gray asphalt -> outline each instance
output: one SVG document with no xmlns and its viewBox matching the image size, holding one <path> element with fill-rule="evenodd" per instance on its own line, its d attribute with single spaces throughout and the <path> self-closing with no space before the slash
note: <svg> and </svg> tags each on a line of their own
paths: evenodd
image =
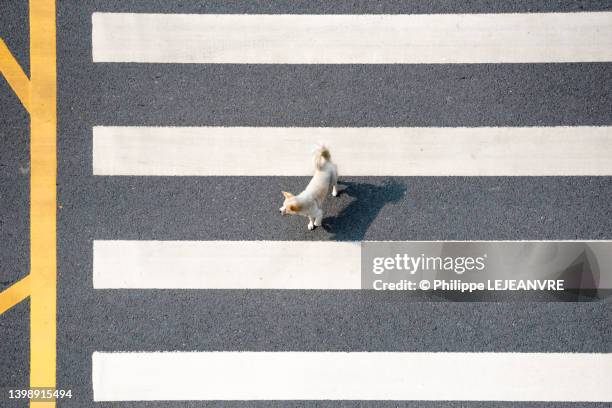
<svg viewBox="0 0 612 408">
<path fill-rule="evenodd" d="M 92 239 L 398 240 L 495 239 L 612 239 L 612 177 L 462 177 L 342 178 L 344 193 L 330 204 L 323 228 L 307 232 L 303 220 L 279 217 L 280 190 L 298 191 L 308 179 L 298 177 L 93 177 L 91 158 L 91 127 L 97 125 L 354 126 L 481 126 L 612 125 L 612 64 L 401 65 L 341 66 L 98 64 L 91 63 L 91 11 L 234 13 L 426 13 L 612 10 L 612 1 L 471 1 L 457 2 L 435 1 L 296 1 L 59 1 L 58 8 L 58 119 L 59 127 L 58 236 L 58 387 L 74 389 L 75 399 L 61 403 L 58 407 L 189 407 L 218 406 L 449 407 L 579 406 L 602 407 L 608 404 L 433 402 L 330 402 L 218 403 L 186 402 L 93 404 L 91 386 L 91 352 L 153 350 L 467 351 L 612 352 L 612 306 L 608 301 L 575 303 L 541 302 L 454 303 L 425 297 L 346 291 L 120 291 L 92 289 Z M 0 150 L 0 283 L 4 288 L 28 272 L 28 116 L 0 78 L 0 135 L 3 144 Z M 1 406 L 26 406 L 2 400 L 6 389 L 28 385 L 28 305 L 26 301 L 0 317 L 0 374 Z M 22 63 L 28 59 L 27 32 L 20 23 L 28 21 L 25 0 L 11 0 L 0 3 L 0 34 Z"/>
<path fill-rule="evenodd" d="M 352 65 L 258 65 L 130 64 L 90 63 L 82 66 L 81 76 L 71 77 L 71 86 L 81 87 L 88 103 L 68 90 L 65 101 L 79 115 L 95 124 L 188 125 L 310 126 L 452 126 L 487 126 L 602 125 L 610 122 L 612 74 L 607 63 L 553 64 Z M 81 51 L 84 59 L 90 58 L 90 48 Z"/>
</svg>

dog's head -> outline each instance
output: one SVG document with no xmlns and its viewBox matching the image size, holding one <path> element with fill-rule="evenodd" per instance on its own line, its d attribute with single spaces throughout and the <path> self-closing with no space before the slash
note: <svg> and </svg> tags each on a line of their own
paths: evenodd
<svg viewBox="0 0 612 408">
<path fill-rule="evenodd" d="M 294 195 L 288 192 L 283 191 L 282 193 L 285 199 L 283 203 L 283 206 L 279 209 L 282 215 L 291 214 L 298 214 L 301 209 L 301 207 Z"/>
</svg>

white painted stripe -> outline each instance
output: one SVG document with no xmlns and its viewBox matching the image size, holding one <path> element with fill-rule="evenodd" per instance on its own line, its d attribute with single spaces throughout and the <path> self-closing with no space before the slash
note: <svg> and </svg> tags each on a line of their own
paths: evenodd
<svg viewBox="0 0 612 408">
<path fill-rule="evenodd" d="M 316 141 L 324 141 L 331 147 L 332 159 L 338 164 L 340 176 L 517 176 L 612 175 L 612 127 L 442 128 L 275 128 L 253 127 L 93 127 L 93 173 L 98 175 L 237 176 L 304 176 L 313 174 L 313 166 L 310 154 Z"/>
<path fill-rule="evenodd" d="M 447 400 L 520 401 L 612 401 L 612 354 L 544 353 L 425 353 L 391 352 L 165 352 L 139 353 L 109 353 L 93 352 L 92 370 L 94 401 L 207 400 Z"/>
<path fill-rule="evenodd" d="M 466 14 L 410 15 L 253 15 L 92 13 L 92 50 L 94 62 L 203 63 L 335 64 L 385 63 L 512 63 L 612 61 L 612 12 L 582 12 L 576 13 Z"/>
<path fill-rule="evenodd" d="M 118 288 L 144 288 L 235 289 L 361 289 L 360 262 L 360 242 L 290 241 L 93 241 L 93 285 L 95 289 Z"/>
</svg>

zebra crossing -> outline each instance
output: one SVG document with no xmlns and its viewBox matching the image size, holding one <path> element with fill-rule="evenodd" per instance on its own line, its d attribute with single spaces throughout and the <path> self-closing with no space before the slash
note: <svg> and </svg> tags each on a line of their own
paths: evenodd
<svg viewBox="0 0 612 408">
<path fill-rule="evenodd" d="M 197 63 L 322 64 L 500 63 L 575 62 L 609 61 L 612 56 L 612 31 L 608 13 L 465 14 L 415 15 L 219 15 L 93 13 L 92 52 L 94 62 Z"/>
<path fill-rule="evenodd" d="M 425 400 L 534 401 L 609 401 L 611 394 L 607 386 L 612 355 L 574 354 L 562 356 L 552 353 L 415 353 L 361 352 L 240 352 L 159 353 L 93 353 L 93 374 L 94 398 L 100 401 L 137 400 Z"/>
<path fill-rule="evenodd" d="M 93 241 L 93 285 L 95 289 L 111 288 L 118 289 L 298 289 L 324 290 L 360 289 L 361 283 L 360 246 L 357 242 L 249 241 Z"/>
<path fill-rule="evenodd" d="M 406 15 L 304 15 L 92 13 L 92 56 L 94 63 L 235 64 L 431 64 L 612 62 L 612 16 L 611 12 Z M 255 352 L 246 350 L 129 352 L 114 350 L 92 353 L 92 381 L 94 401 L 217 400 L 317 400 L 612 401 L 606 378 L 612 375 L 610 353 L 434 352 L 301 351 Z M 328 141 L 344 176 L 612 176 L 612 128 L 605 126 L 453 127 L 324 127 L 141 126 L 136 123 L 129 126 L 93 126 L 92 169 L 95 176 L 265 176 L 306 176 L 310 173 L 309 146 L 316 140 Z M 360 289 L 359 242 L 325 241 L 161 241 L 94 240 L 93 245 L 93 289 L 154 289 L 243 290 L 266 289 L 320 290 Z"/>
<path fill-rule="evenodd" d="M 95 175 L 135 176 L 307 176 L 313 171 L 309 155 L 314 141 L 323 140 L 333 148 L 334 160 L 342 164 L 342 173 L 346 176 L 546 176 L 612 175 L 612 165 L 608 159 L 612 150 L 612 127 L 603 126 L 597 127 L 435 128 L 280 128 L 256 127 L 98 127 L 93 128 L 93 171 Z"/>
<path fill-rule="evenodd" d="M 376 407 L 494 407 L 539 406 L 602 407 L 612 403 L 612 339 L 610 302 L 454 302 L 434 297 L 361 290 L 360 259 L 363 241 L 528 240 L 612 240 L 612 114 L 612 4 L 608 2 L 415 2 L 371 1 L 157 1 L 85 0 L 57 2 L 58 148 L 57 388 L 73 389 L 73 399 L 58 401 L 58 407 Z M 307 231 L 303 220 L 280 218 L 281 190 L 296 192 L 310 179 L 312 144 L 327 141 L 341 171 L 342 195 L 329 201 L 323 228 Z M 0 354 L 6 356 L 0 374 L 13 384 L 27 384 L 27 374 L 14 368 L 20 364 L 19 335 L 28 336 L 26 323 L 0 330 Z M 27 11 L 14 0 L 1 14 L 0 36 L 28 73 L 20 41 L 28 35 L 3 20 L 27 21 Z M 30 125 L 7 107 L 12 123 L 0 122 L 0 131 L 19 139 Z M 27 309 L 17 306 L 1 317 L 27 323 Z"/>
</svg>

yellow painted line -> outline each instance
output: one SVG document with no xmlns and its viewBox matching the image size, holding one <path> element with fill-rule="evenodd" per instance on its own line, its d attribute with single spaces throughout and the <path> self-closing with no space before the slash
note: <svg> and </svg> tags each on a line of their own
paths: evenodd
<svg viewBox="0 0 612 408">
<path fill-rule="evenodd" d="M 30 85 L 29 79 L 13 56 L 4 41 L 0 38 L 0 70 L 11 87 L 22 103 L 26 110 L 30 111 L 29 105 Z"/>
<path fill-rule="evenodd" d="M 30 88 L 31 142 L 30 247 L 32 286 L 31 302 L 30 347 L 30 386 L 54 388 L 56 384 L 56 176 L 57 168 L 56 145 L 56 39 L 55 0 L 30 0 L 30 49 L 31 81 Z M 30 407 L 54 407 L 56 403 L 38 402 L 31 402 Z"/>
<path fill-rule="evenodd" d="M 28 297 L 30 293 L 30 274 L 19 281 L 15 283 L 0 293 L 0 315 Z"/>
<path fill-rule="evenodd" d="M 30 387 L 55 388 L 56 384 L 56 182 L 57 174 L 56 139 L 56 37 L 55 0 L 30 0 L 30 58 L 31 74 L 29 80 L 8 49 L 4 41 L 0 41 L 0 70 L 30 114 L 31 135 L 30 142 L 31 175 L 30 182 L 30 274 L 0 294 L 0 313 L 29 296 L 31 305 L 30 316 Z M 55 407 L 55 402 L 30 401 L 30 407 Z"/>
</svg>

